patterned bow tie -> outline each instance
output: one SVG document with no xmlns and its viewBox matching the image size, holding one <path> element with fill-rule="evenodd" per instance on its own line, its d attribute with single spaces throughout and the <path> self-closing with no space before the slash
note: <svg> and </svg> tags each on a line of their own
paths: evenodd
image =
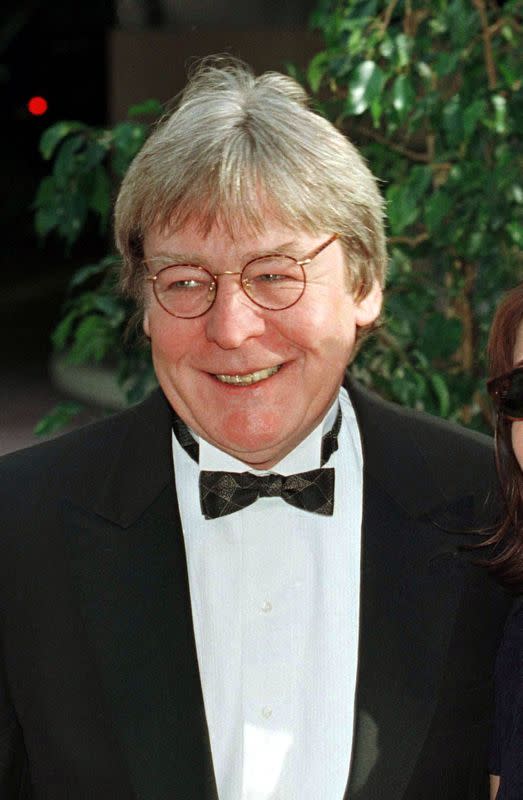
<svg viewBox="0 0 523 800">
<path fill-rule="evenodd" d="M 230 514 L 252 504 L 260 497 L 272 497 L 279 496 L 288 503 L 298 508 L 328 516 L 333 515 L 335 477 L 333 468 L 321 468 L 306 472 L 285 476 L 274 473 L 259 476 L 249 472 L 241 472 L 201 471 L 199 481 L 201 510 L 206 519 L 212 519 Z M 198 462 L 199 454 L 199 446 L 182 420 L 174 412 L 173 417 L 173 429 L 180 444 L 194 461 Z M 333 428 L 322 437 L 321 465 L 325 464 L 338 447 L 338 436 L 342 421 L 341 409 L 339 408 Z"/>
</svg>

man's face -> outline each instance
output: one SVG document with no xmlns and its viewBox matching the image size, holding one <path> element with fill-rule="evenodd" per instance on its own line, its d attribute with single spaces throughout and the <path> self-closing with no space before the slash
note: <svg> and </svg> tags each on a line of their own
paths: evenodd
<svg viewBox="0 0 523 800">
<path fill-rule="evenodd" d="M 519 420 L 512 423 L 512 439 L 513 449 L 517 460 L 522 470 L 523 470 L 523 420 Z M 521 323 L 517 332 L 514 354 L 514 366 L 523 366 L 523 323 Z"/>
<path fill-rule="evenodd" d="M 212 444 L 252 466 L 268 468 L 293 449 L 321 420 L 337 393 L 354 346 L 357 326 L 370 324 L 378 316 L 381 305 L 381 290 L 377 284 L 364 300 L 356 303 L 347 287 L 343 252 L 339 241 L 335 241 L 305 267 L 307 282 L 304 294 L 296 305 L 283 310 L 271 311 L 258 307 L 241 291 L 238 274 L 218 277 L 217 295 L 213 306 L 203 316 L 190 319 L 174 318 L 161 307 L 149 287 L 144 318 L 144 331 L 150 337 L 154 366 L 159 382 L 170 403 L 187 425 Z M 218 224 L 204 237 L 194 223 L 173 234 L 150 231 L 143 242 L 145 259 L 175 256 L 171 263 L 191 263 L 204 266 L 213 274 L 239 270 L 253 257 L 276 252 L 302 259 L 330 237 L 328 232 L 321 236 L 300 233 L 273 223 L 260 236 L 242 234 L 233 239 Z M 247 386 L 224 382 L 224 377 L 254 375 L 255 380 Z"/>
</svg>

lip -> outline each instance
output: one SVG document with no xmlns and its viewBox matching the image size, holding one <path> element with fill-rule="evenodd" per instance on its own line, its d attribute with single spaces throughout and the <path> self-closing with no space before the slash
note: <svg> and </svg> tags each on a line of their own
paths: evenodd
<svg viewBox="0 0 523 800">
<path fill-rule="evenodd" d="M 239 375 L 229 375 L 225 374 L 216 375 L 216 377 L 221 383 L 237 385 L 254 385 L 267 380 L 272 377 L 278 372 L 278 368 L 274 368 L 260 371 L 243 376 Z"/>
<path fill-rule="evenodd" d="M 233 376 L 237 375 L 241 377 L 252 374 L 262 371 L 269 370 L 276 368 L 281 368 L 284 364 L 276 364 L 268 366 L 256 367 L 251 369 L 233 370 L 214 371 L 210 374 L 214 376 L 219 375 L 226 375 Z"/>
<path fill-rule="evenodd" d="M 258 389 L 268 382 L 270 383 L 272 378 L 281 373 L 283 368 L 286 366 L 283 362 L 269 367 L 258 367 L 248 370 L 242 369 L 235 372 L 229 368 L 221 372 L 207 372 L 208 376 L 212 379 L 214 385 L 218 385 L 226 390 L 251 389 L 251 390 Z M 270 369 L 273 369 L 277 367 L 276 371 L 271 375 L 267 377 L 249 384 L 249 383 L 242 384 L 233 382 L 229 383 L 220 380 L 217 375 L 237 376 L 242 377 L 250 375 Z"/>
</svg>

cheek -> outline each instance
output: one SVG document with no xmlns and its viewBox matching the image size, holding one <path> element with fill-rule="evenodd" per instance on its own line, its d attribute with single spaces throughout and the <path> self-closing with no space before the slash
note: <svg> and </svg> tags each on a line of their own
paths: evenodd
<svg viewBox="0 0 523 800">
<path fill-rule="evenodd" d="M 159 315 L 153 312 L 144 314 L 144 330 L 150 339 L 151 348 L 155 361 L 161 360 L 165 362 L 177 362 L 193 350 L 198 338 L 194 325 L 188 324 L 185 320 L 181 325 L 179 320 L 163 315 Z"/>
<path fill-rule="evenodd" d="M 512 442 L 514 453 L 522 471 L 523 469 L 523 420 L 512 422 Z"/>
<path fill-rule="evenodd" d="M 283 316 L 273 318 L 274 326 L 283 337 L 305 351 L 318 353 L 327 359 L 339 356 L 340 351 L 346 352 L 351 350 L 354 344 L 356 329 L 355 331 L 354 315 L 349 296 L 334 296 L 314 300 L 308 303 L 299 303 L 293 308 L 285 312 L 277 312 Z"/>
</svg>

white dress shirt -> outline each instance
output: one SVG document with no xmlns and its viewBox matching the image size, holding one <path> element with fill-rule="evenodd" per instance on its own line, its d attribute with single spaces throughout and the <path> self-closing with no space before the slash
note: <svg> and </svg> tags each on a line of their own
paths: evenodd
<svg viewBox="0 0 523 800">
<path fill-rule="evenodd" d="M 198 489 L 198 470 L 248 471 L 248 466 L 200 439 L 200 465 L 195 463 L 172 436 L 176 483 L 187 558 L 194 633 L 219 800 L 342 800 L 347 783 L 352 744 L 358 643 L 362 482 L 362 449 L 356 419 L 347 392 L 342 388 L 338 397 L 343 415 L 338 448 L 325 466 L 335 467 L 335 504 L 332 518 L 295 508 L 278 497 L 261 498 L 244 510 L 213 520 L 206 520 L 201 513 Z M 286 475 L 320 467 L 322 435 L 335 423 L 338 400 L 317 428 L 295 449 L 269 471 Z"/>
</svg>

